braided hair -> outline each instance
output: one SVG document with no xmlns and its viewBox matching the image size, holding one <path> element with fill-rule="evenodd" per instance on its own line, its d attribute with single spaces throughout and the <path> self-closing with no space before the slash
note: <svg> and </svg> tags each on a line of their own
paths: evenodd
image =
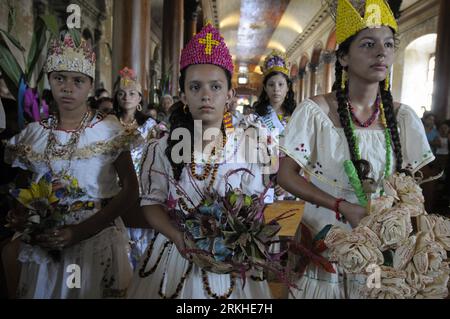
<svg viewBox="0 0 450 319">
<path fill-rule="evenodd" d="M 283 76 L 286 80 L 288 87 L 288 91 L 284 101 L 282 105 L 282 109 L 285 113 L 285 115 L 291 116 L 294 111 L 296 107 L 296 104 L 294 96 L 294 92 L 292 86 L 292 82 L 286 74 L 280 72 L 274 71 L 265 76 L 263 82 L 264 87 L 265 87 L 269 79 L 274 76 L 279 74 Z M 255 108 L 255 112 L 260 116 L 264 116 L 268 114 L 269 110 L 270 100 L 265 90 L 263 89 L 256 103 Z"/>
<path fill-rule="evenodd" d="M 179 141 L 171 138 L 173 132 L 178 128 L 183 128 L 188 129 L 190 133 L 191 143 L 191 148 L 190 153 L 192 152 L 192 148 L 194 144 L 194 120 L 190 111 L 187 109 L 185 113 L 185 107 L 182 103 L 178 103 L 174 108 L 169 118 L 170 128 L 169 137 L 167 141 L 168 145 L 165 151 L 165 155 L 166 155 L 172 167 L 174 175 L 175 180 L 179 182 L 185 164 L 182 160 L 180 163 L 175 163 L 172 158 L 172 151 L 173 147 L 179 143 Z M 181 71 L 181 74 L 179 80 L 179 86 L 182 93 L 186 92 L 185 91 L 185 87 L 186 73 L 187 67 Z M 231 87 L 231 76 L 230 72 L 222 68 L 225 73 L 227 79 L 228 89 L 232 88 Z"/>
<path fill-rule="evenodd" d="M 339 58 L 348 54 L 351 44 L 357 35 L 353 35 L 341 44 L 336 52 L 337 60 L 335 64 L 335 76 L 336 80 L 333 86 L 333 90 L 336 91 L 336 95 L 338 106 L 337 112 L 338 112 L 340 123 L 344 130 L 347 141 L 349 147 L 351 160 L 356 168 L 358 176 L 361 181 L 369 179 L 368 176 L 371 170 L 370 163 L 366 160 L 362 159 L 358 159 L 358 155 L 356 151 L 357 142 L 352 132 L 352 129 L 350 125 L 350 116 L 348 110 L 347 100 L 348 92 L 348 85 L 345 86 L 345 90 L 342 90 L 341 85 L 343 72 L 345 68 L 339 63 Z M 399 135 L 397 121 L 395 114 L 392 95 L 390 89 L 385 90 L 385 79 L 379 83 L 381 95 L 381 99 L 383 104 L 388 128 L 390 133 L 396 159 L 395 168 L 397 172 L 402 172 L 409 173 L 402 169 L 403 163 L 402 148 Z"/>
</svg>

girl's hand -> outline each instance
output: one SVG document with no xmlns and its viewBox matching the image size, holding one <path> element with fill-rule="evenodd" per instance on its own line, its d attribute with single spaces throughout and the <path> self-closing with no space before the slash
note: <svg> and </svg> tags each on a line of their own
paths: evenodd
<svg viewBox="0 0 450 319">
<path fill-rule="evenodd" d="M 61 250 L 65 248 L 69 247 L 80 242 L 81 239 L 76 230 L 76 225 L 72 225 L 70 226 L 66 226 L 62 228 L 49 230 L 42 234 L 36 236 L 36 243 L 43 248 L 50 250 Z"/>
<path fill-rule="evenodd" d="M 357 226 L 360 222 L 366 215 L 366 209 L 361 206 L 344 201 L 342 202 L 341 202 L 339 206 L 339 210 L 344 216 L 353 228 Z"/>
<path fill-rule="evenodd" d="M 27 215 L 28 215 L 25 207 L 21 205 L 20 205 L 15 208 L 14 208 L 7 213 L 6 220 L 8 224 L 8 227 L 16 231 L 17 231 L 23 230 L 27 221 Z"/>
<path fill-rule="evenodd" d="M 189 259 L 189 257 L 185 252 L 186 248 L 184 238 L 184 233 L 182 232 L 177 232 L 175 238 L 173 239 L 173 243 L 174 243 L 176 247 L 179 252 L 184 258 Z"/>
<path fill-rule="evenodd" d="M 275 191 L 275 193 L 277 196 L 286 195 L 287 192 L 280 186 L 279 185 L 275 185 L 274 189 Z"/>
</svg>

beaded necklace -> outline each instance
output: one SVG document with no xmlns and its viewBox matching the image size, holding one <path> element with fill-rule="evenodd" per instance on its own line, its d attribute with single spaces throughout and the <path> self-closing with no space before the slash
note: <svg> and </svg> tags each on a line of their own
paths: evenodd
<svg viewBox="0 0 450 319">
<path fill-rule="evenodd" d="M 56 116 L 51 119 L 50 126 L 50 131 L 48 137 L 47 144 L 44 153 L 45 162 L 51 173 L 55 177 L 62 177 L 66 175 L 70 168 L 73 156 L 78 145 L 81 134 L 85 131 L 91 117 L 91 112 L 89 109 L 84 115 L 78 126 L 76 130 L 70 133 L 71 134 L 69 140 L 66 145 L 59 142 L 54 133 L 57 128 L 58 124 L 58 119 Z M 59 158 L 66 156 L 67 155 L 67 159 L 68 165 L 64 168 L 58 173 L 54 172 L 51 162 L 54 157 Z"/>
<path fill-rule="evenodd" d="M 351 161 L 348 160 L 344 162 L 345 171 L 353 187 L 358 198 L 359 203 L 363 206 L 367 206 L 367 196 L 362 188 L 361 181 L 354 168 Z M 384 178 L 387 178 L 389 176 L 391 169 L 391 146 L 392 144 L 390 132 L 386 120 L 384 106 L 382 101 L 380 98 L 380 121 L 384 128 L 386 155 L 386 163 L 384 173 Z M 352 120 L 351 113 L 348 105 L 347 110 L 349 114 L 349 123 L 352 133 L 352 138 L 355 142 L 354 150 L 358 160 L 361 160 L 361 155 L 359 147 L 359 141 L 358 137 L 355 132 L 355 128 L 354 124 Z M 348 169 L 350 165 L 353 169 Z M 380 196 L 384 193 L 381 191 Z"/>
<path fill-rule="evenodd" d="M 380 99 L 378 95 L 377 98 L 375 102 L 375 108 L 371 116 L 365 122 L 361 122 L 357 117 L 355 114 L 354 109 L 350 101 L 349 97 L 347 97 L 348 106 L 351 116 L 353 120 L 358 126 L 366 128 L 372 125 L 376 119 L 380 110 Z"/>
<path fill-rule="evenodd" d="M 207 161 L 204 167 L 202 175 L 197 174 L 196 169 L 196 165 L 194 160 L 194 156 L 193 151 L 191 156 L 190 171 L 192 176 L 196 179 L 200 181 L 204 181 L 211 176 L 210 180 L 207 186 L 207 190 L 210 191 L 212 188 L 217 177 L 218 170 L 220 165 L 217 163 L 212 164 L 214 155 L 219 154 L 216 156 L 220 157 L 220 151 L 223 151 L 227 142 L 227 136 L 224 132 L 222 140 L 222 145 L 216 145 L 212 151 L 210 156 Z M 179 198 L 179 203 L 182 209 L 192 214 L 196 212 L 196 208 L 189 208 L 187 204 L 181 191 L 177 187 L 176 192 Z"/>
<path fill-rule="evenodd" d="M 138 128 L 137 127 L 138 125 L 136 119 L 132 119 L 134 120 L 130 123 L 127 123 L 122 120 L 122 118 L 119 118 L 119 120 L 122 126 L 126 129 Z"/>
</svg>

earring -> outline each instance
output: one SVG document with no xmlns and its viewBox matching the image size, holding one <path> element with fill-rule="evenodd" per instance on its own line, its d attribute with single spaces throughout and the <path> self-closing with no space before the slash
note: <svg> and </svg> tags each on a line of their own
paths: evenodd
<svg viewBox="0 0 450 319">
<path fill-rule="evenodd" d="M 138 110 L 136 111 L 142 112 L 142 108 L 141 104 L 138 104 L 136 109 Z"/>
<path fill-rule="evenodd" d="M 232 121 L 232 117 L 230 112 L 225 112 L 224 115 L 223 120 L 224 128 L 228 131 L 230 131 L 234 129 Z"/>
<path fill-rule="evenodd" d="M 183 107 L 183 110 L 185 114 L 188 114 L 189 113 L 189 109 L 187 104 L 186 103 Z"/>
<path fill-rule="evenodd" d="M 390 83 L 390 72 L 388 71 L 385 81 L 385 85 L 384 89 L 385 91 L 389 91 Z"/>
<path fill-rule="evenodd" d="M 347 73 L 343 68 L 342 72 L 341 87 L 342 91 L 345 91 L 346 83 L 348 79 Z"/>
</svg>

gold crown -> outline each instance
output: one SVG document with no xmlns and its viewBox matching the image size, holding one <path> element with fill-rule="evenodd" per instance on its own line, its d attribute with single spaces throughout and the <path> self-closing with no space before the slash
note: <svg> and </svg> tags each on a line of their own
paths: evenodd
<svg viewBox="0 0 450 319">
<path fill-rule="evenodd" d="M 119 89 L 133 89 L 139 92 L 140 93 L 142 93 L 142 89 L 141 85 L 137 79 L 136 73 L 133 69 L 126 67 L 124 67 L 120 72 L 119 70 L 120 80 Z"/>
<path fill-rule="evenodd" d="M 348 0 L 338 0 L 336 18 L 336 29 L 337 43 L 340 44 L 350 37 L 364 29 L 384 26 L 388 26 L 397 32 L 398 30 L 398 26 L 393 14 L 388 4 L 383 0 L 366 0 L 365 12 L 363 18 Z"/>
<path fill-rule="evenodd" d="M 286 59 L 287 59 L 285 54 L 280 51 L 276 50 L 273 50 L 265 59 L 263 64 L 261 67 L 264 76 L 266 76 L 272 72 L 280 72 L 288 76 L 289 76 L 289 70 L 287 66 Z"/>
<path fill-rule="evenodd" d="M 67 33 L 62 41 L 56 39 L 51 41 L 46 62 L 46 69 L 47 73 L 64 71 L 71 72 L 79 72 L 93 78 L 95 77 L 95 66 L 96 58 L 95 54 L 88 45 L 84 39 L 82 39 L 80 44 L 77 48 L 73 39 L 69 33 Z"/>
</svg>

